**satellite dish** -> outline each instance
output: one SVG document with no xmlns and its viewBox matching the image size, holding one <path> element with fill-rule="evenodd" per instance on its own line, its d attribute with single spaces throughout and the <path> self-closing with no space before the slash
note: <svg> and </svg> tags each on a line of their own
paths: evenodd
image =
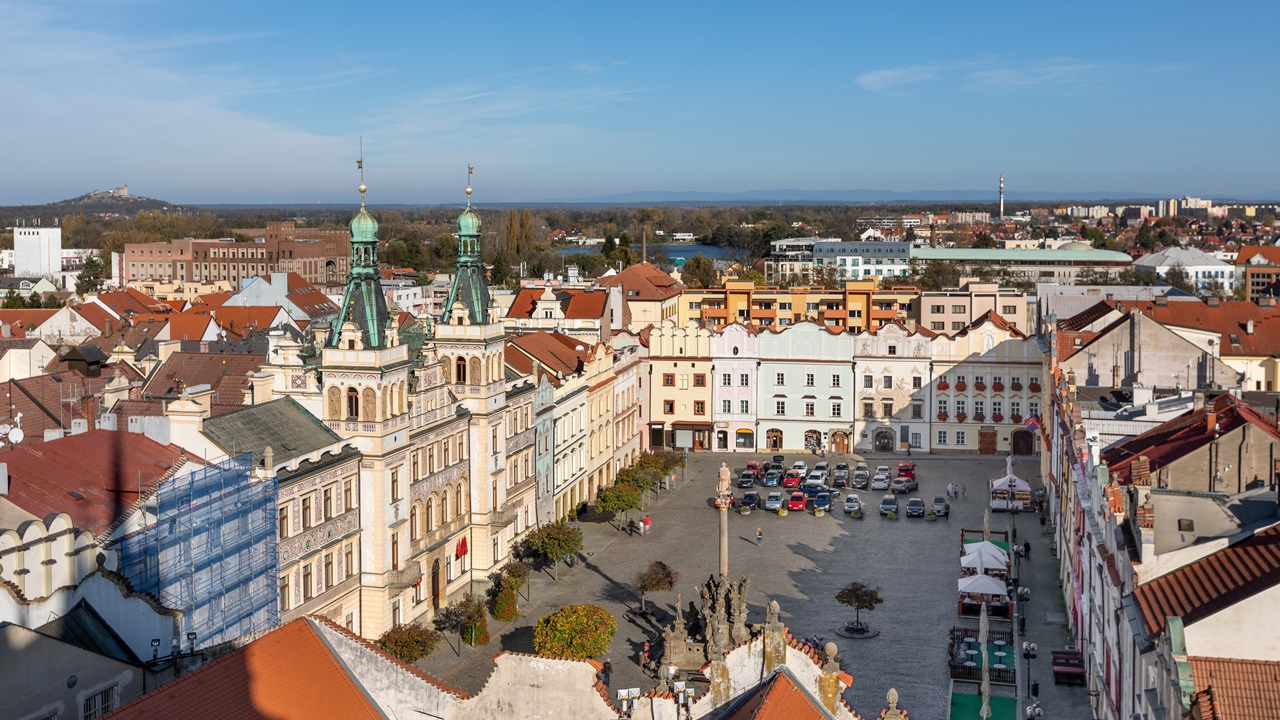
<svg viewBox="0 0 1280 720">
<path fill-rule="evenodd" d="M 25 435 L 21 428 L 15 427 L 8 432 L 7 438 L 11 444 L 19 444 L 24 440 Z"/>
</svg>

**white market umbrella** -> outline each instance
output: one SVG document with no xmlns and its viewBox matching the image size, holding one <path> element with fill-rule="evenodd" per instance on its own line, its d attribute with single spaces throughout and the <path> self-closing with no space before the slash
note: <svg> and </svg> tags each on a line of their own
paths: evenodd
<svg viewBox="0 0 1280 720">
<path fill-rule="evenodd" d="M 1008 569 L 1007 563 L 997 556 L 987 552 L 980 551 L 971 554 L 967 554 L 961 558 L 961 567 L 966 568 L 975 569 L 979 574 L 993 569 L 1004 570 Z"/>
<path fill-rule="evenodd" d="M 1013 475 L 1012 469 L 1013 465 L 1012 455 L 1008 455 L 1006 459 L 1006 477 Z"/>
<path fill-rule="evenodd" d="M 966 544 L 964 551 L 964 555 L 969 555 L 977 553 L 982 553 L 998 558 L 1006 565 L 1008 564 L 1009 556 L 1008 552 L 994 543 L 989 541 Z"/>
<path fill-rule="evenodd" d="M 979 574 L 958 579 L 958 591 L 962 593 L 1007 596 L 1007 588 L 1004 582 L 985 574 Z"/>
<path fill-rule="evenodd" d="M 987 644 L 989 636 L 989 624 L 987 608 L 987 603 L 983 602 L 981 608 L 978 640 L 982 659 L 980 692 L 982 699 L 982 704 L 979 715 L 983 718 L 988 718 L 992 715 L 989 703 L 990 697 L 990 669 L 988 663 L 988 655 Z"/>
</svg>

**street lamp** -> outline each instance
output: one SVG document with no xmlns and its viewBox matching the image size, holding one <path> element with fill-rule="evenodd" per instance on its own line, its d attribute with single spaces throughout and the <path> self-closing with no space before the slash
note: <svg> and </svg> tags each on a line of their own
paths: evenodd
<svg viewBox="0 0 1280 720">
<path fill-rule="evenodd" d="M 1030 661 L 1036 658 L 1037 647 L 1035 643 L 1026 642 L 1024 641 L 1022 645 L 1022 656 L 1025 661 L 1027 688 L 1027 696 L 1030 697 L 1031 693 Z"/>
</svg>

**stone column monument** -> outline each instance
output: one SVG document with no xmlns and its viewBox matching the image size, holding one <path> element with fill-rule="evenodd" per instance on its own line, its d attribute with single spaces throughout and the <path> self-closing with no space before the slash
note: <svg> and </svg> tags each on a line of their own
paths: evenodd
<svg viewBox="0 0 1280 720">
<path fill-rule="evenodd" d="M 721 578 L 727 582 L 728 576 L 728 500 L 731 484 L 731 471 L 723 461 L 719 473 L 718 493 L 717 502 L 720 514 L 719 531 L 719 573 Z"/>
</svg>

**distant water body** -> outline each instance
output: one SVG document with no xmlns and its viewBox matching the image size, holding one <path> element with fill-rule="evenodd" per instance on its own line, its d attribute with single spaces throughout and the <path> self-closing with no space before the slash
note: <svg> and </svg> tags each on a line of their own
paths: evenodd
<svg viewBox="0 0 1280 720">
<path fill-rule="evenodd" d="M 649 244 L 649 251 L 661 251 L 671 260 L 682 257 L 687 259 L 692 258 L 700 253 L 711 259 L 731 259 L 734 254 L 732 248 L 701 244 L 682 244 L 660 245 Z M 560 254 L 589 253 L 599 253 L 599 246 L 582 247 L 574 246 L 557 250 Z M 640 251 L 639 243 L 632 243 L 631 247 L 638 255 Z"/>
</svg>

